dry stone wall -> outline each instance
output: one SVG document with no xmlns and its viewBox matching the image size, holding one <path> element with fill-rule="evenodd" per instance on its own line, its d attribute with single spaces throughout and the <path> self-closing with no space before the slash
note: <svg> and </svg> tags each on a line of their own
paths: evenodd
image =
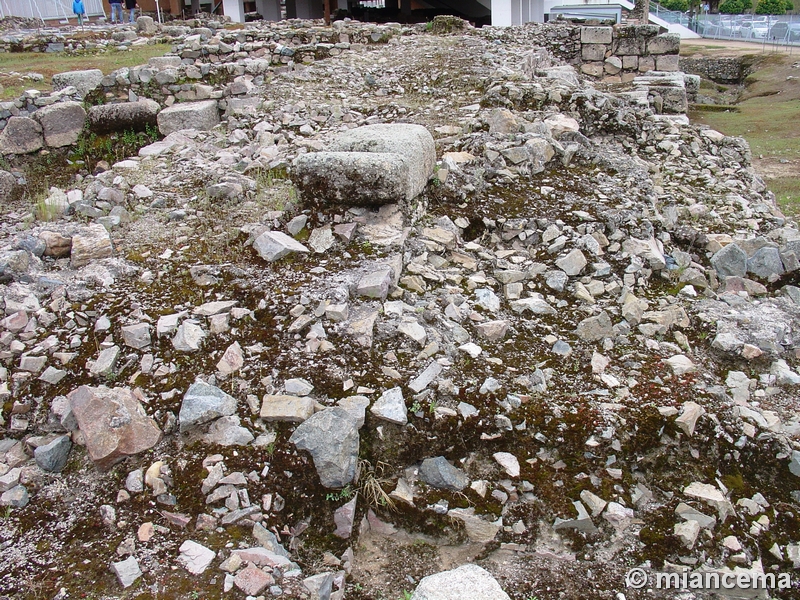
<svg viewBox="0 0 800 600">
<path fill-rule="evenodd" d="M 631 82 L 637 75 L 651 71 L 674 72 L 679 71 L 679 62 L 680 38 L 678 34 L 659 33 L 659 27 L 651 25 L 618 25 L 613 27 L 581 27 L 580 35 L 581 45 L 580 54 L 581 72 L 592 77 L 603 78 L 612 82 Z"/>
</svg>

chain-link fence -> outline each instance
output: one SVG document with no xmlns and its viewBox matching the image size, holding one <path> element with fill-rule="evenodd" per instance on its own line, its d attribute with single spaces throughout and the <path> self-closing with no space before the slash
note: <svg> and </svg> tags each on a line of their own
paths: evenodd
<svg viewBox="0 0 800 600">
<path fill-rule="evenodd" d="M 787 15 L 738 15 L 702 14 L 688 21 L 687 27 L 695 31 L 706 38 L 720 39 L 743 40 L 760 43 L 764 46 L 773 45 L 779 45 L 800 46 L 800 15 L 793 14 Z"/>
</svg>

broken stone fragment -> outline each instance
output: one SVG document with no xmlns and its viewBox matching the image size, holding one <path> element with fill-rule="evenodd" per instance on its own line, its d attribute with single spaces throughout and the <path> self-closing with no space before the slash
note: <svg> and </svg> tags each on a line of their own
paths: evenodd
<svg viewBox="0 0 800 600">
<path fill-rule="evenodd" d="M 474 564 L 466 564 L 450 571 L 446 571 L 425 577 L 420 582 L 412 597 L 412 600 L 457 600 L 469 598 L 479 598 L 483 600 L 511 600 L 489 572 Z"/>
<path fill-rule="evenodd" d="M 311 454 L 322 485 L 329 488 L 341 488 L 352 482 L 356 474 L 359 446 L 359 433 L 356 419 L 347 411 L 338 407 L 332 407 L 314 414 L 299 425 L 289 440 L 300 450 L 306 450 Z"/>
<path fill-rule="evenodd" d="M 196 382 L 191 385 L 184 395 L 179 413 L 180 431 L 185 432 L 196 426 L 221 417 L 232 415 L 236 412 L 237 400 L 219 388 L 203 382 Z"/>
<path fill-rule="evenodd" d="M 72 236 L 71 253 L 71 266 L 74 268 L 79 268 L 88 264 L 93 260 L 105 258 L 112 256 L 113 250 L 111 239 L 108 232 L 104 226 L 99 224 L 90 224 L 80 230 Z"/>
<path fill-rule="evenodd" d="M 186 321 L 177 327 L 175 335 L 171 341 L 173 346 L 177 351 L 184 352 L 194 352 L 199 350 L 202 341 L 206 336 L 206 332 L 196 322 L 190 321 Z"/>
<path fill-rule="evenodd" d="M 67 396 L 81 432 L 84 436 L 87 450 L 95 465 L 102 470 L 106 470 L 124 458 L 144 451 L 154 446 L 161 438 L 161 432 L 154 420 L 147 416 L 141 402 L 141 392 L 123 388 L 92 387 L 81 386 Z"/>
<path fill-rule="evenodd" d="M 179 548 L 180 553 L 177 560 L 191 573 L 195 575 L 202 574 L 216 557 L 216 553 L 208 548 L 192 540 L 186 540 Z"/>
<path fill-rule="evenodd" d="M 401 388 L 395 387 L 383 393 L 379 399 L 371 407 L 370 412 L 378 418 L 400 425 L 405 425 L 407 422 L 407 408 L 404 401 Z"/>
<path fill-rule="evenodd" d="M 506 452 L 495 452 L 493 457 L 497 462 L 506 472 L 510 477 L 519 477 L 520 473 L 520 465 L 518 459 L 513 454 Z"/>
<path fill-rule="evenodd" d="M 123 588 L 128 588 L 136 582 L 142 574 L 139 564 L 135 557 L 129 556 L 128 558 L 120 562 L 111 563 L 111 569 L 117 577 Z"/>
<path fill-rule="evenodd" d="M 706 413 L 705 409 L 701 406 L 694 402 L 690 401 L 683 404 L 681 416 L 676 419 L 676 425 L 684 431 L 684 433 L 690 437 L 694 434 L 695 427 L 698 419 Z"/>
<path fill-rule="evenodd" d="M 150 331 L 150 325 L 147 323 L 138 323 L 133 325 L 123 326 L 121 329 L 124 343 L 129 346 L 136 349 L 141 349 L 149 346 L 151 342 Z"/>
<path fill-rule="evenodd" d="M 258 236 L 252 246 L 261 258 L 270 262 L 276 261 L 293 253 L 308 253 L 309 249 L 305 246 L 291 237 L 279 231 L 267 231 Z"/>
<path fill-rule="evenodd" d="M 309 397 L 300 397 L 288 395 L 268 395 L 264 396 L 260 412 L 260 417 L 268 421 L 286 421 L 300 423 L 306 420 L 314 413 L 316 404 L 314 400 Z"/>
<path fill-rule="evenodd" d="M 66 465 L 72 445 L 71 438 L 67 435 L 63 435 L 58 437 L 47 444 L 36 448 L 34 452 L 34 456 L 39 467 L 46 471 L 51 472 L 58 473 L 62 471 Z"/>
<path fill-rule="evenodd" d="M 425 459 L 420 466 L 419 473 L 420 480 L 435 488 L 446 489 L 453 491 L 460 491 L 469 485 L 469 479 L 464 472 L 450 464 L 445 457 L 440 456 L 438 457 Z"/>
</svg>

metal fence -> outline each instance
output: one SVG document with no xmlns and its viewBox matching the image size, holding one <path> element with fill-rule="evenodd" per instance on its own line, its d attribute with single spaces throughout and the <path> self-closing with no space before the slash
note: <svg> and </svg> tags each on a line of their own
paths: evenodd
<svg viewBox="0 0 800 600">
<path fill-rule="evenodd" d="M 72 10 L 72 0 L 0 0 L 0 19 L 9 16 L 23 17 L 44 20 L 61 20 L 74 17 Z M 92 17 L 105 15 L 101 0 L 83 0 L 87 16 Z"/>
<path fill-rule="evenodd" d="M 787 15 L 736 15 L 702 14 L 689 21 L 688 27 L 701 35 L 705 38 L 718 39 L 743 40 L 760 43 L 764 46 L 775 45 L 800 46 L 800 15 L 793 14 Z"/>
</svg>

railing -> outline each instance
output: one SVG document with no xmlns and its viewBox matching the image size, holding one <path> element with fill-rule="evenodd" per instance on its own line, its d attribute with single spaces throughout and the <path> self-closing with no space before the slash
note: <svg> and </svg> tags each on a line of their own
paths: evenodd
<svg viewBox="0 0 800 600">
<path fill-rule="evenodd" d="M 760 43 L 763 47 L 783 45 L 788 46 L 800 46 L 800 15 L 732 15 L 704 14 L 699 16 L 690 24 L 690 28 L 706 38 L 717 39 L 743 40 Z"/>
<path fill-rule="evenodd" d="M 680 24 L 686 26 L 689 24 L 689 18 L 687 14 L 679 11 L 669 10 L 661 6 L 658 3 L 650 2 L 650 14 L 662 19 L 667 22 Z"/>
</svg>

